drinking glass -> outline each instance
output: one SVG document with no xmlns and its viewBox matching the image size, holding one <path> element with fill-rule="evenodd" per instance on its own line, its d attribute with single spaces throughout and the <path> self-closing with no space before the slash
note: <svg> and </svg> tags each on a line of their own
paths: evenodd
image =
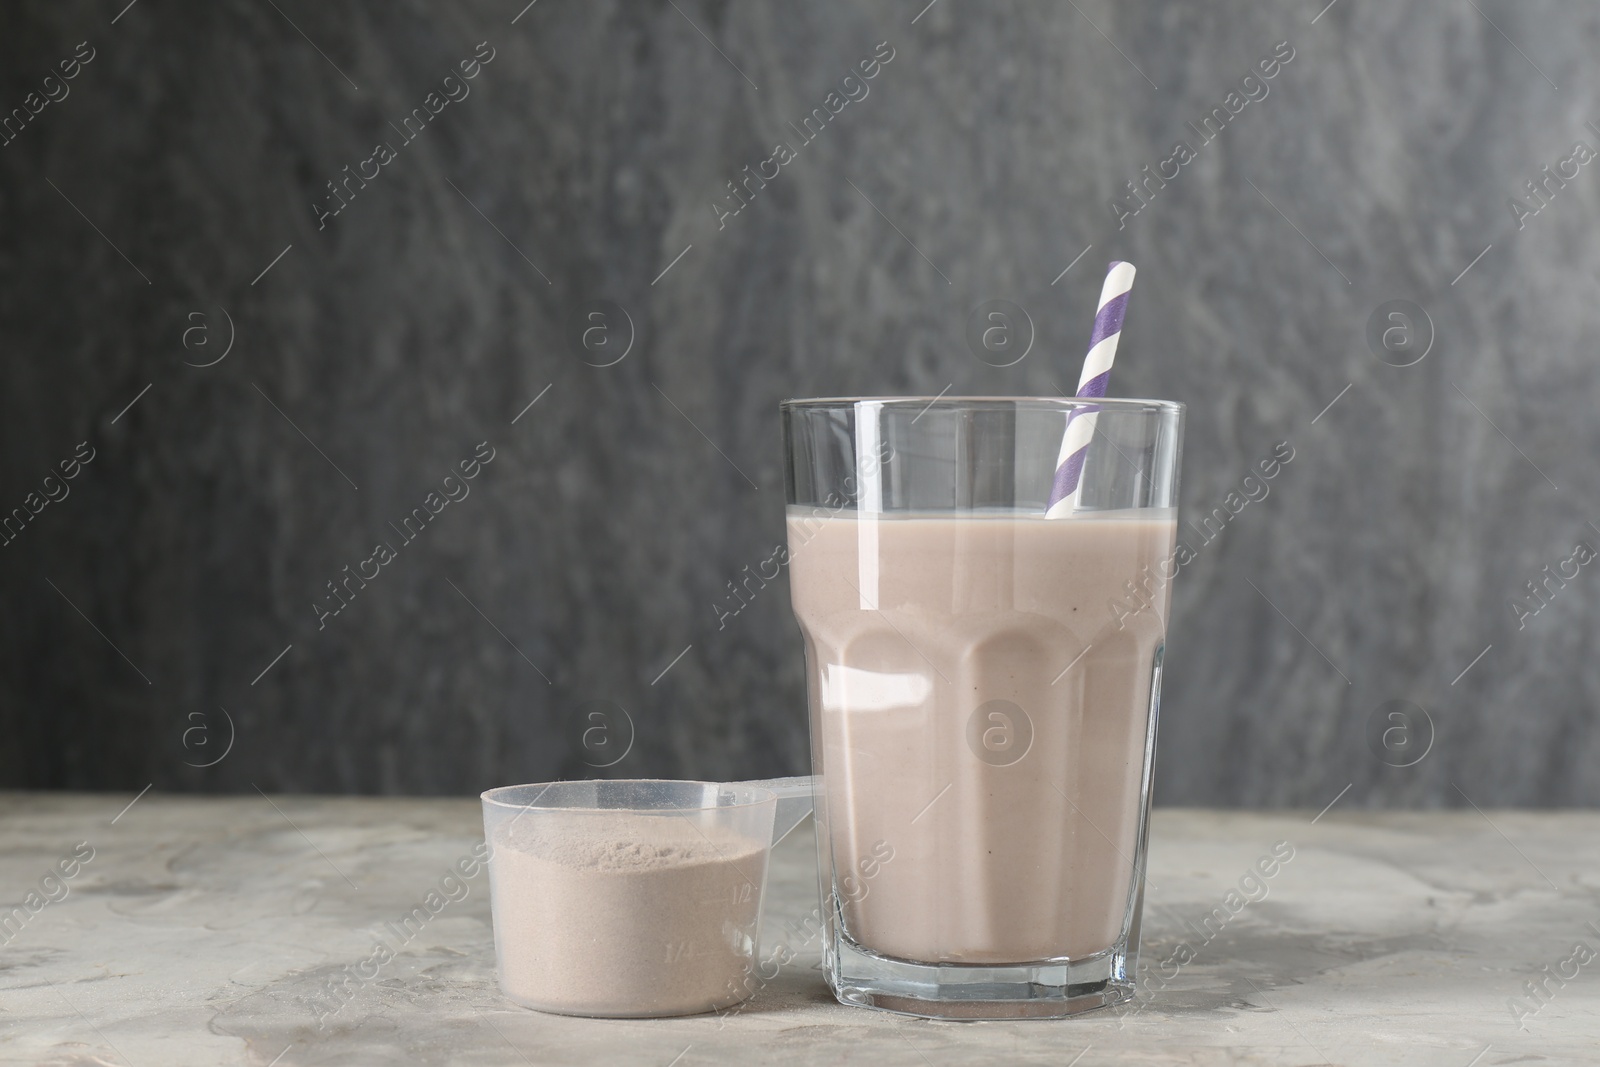
<svg viewBox="0 0 1600 1067">
<path fill-rule="evenodd" d="M 827 980 L 842 1003 L 940 1018 L 1058 1017 L 1123 1001 L 1133 994 L 1143 892 L 1152 765 L 1171 582 L 1182 562 L 1174 553 L 1183 405 L 1153 400 L 908 397 L 787 400 L 783 405 L 790 582 L 806 656 Z M 1068 505 L 1046 518 L 1068 420 L 1093 417 L 1094 432 Z"/>
</svg>

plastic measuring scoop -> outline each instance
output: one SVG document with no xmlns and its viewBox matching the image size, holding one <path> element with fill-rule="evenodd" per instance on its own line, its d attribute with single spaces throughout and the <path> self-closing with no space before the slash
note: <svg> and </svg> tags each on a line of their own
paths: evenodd
<svg viewBox="0 0 1600 1067">
<path fill-rule="evenodd" d="M 771 849 L 813 812 L 814 778 L 805 776 L 729 783 L 658 780 L 587 780 L 500 787 L 482 794 L 498 977 L 504 995 L 526 1006 L 554 1013 L 600 1017 L 654 1017 L 692 1014 L 726 1008 L 747 998 L 759 984 L 755 968 L 766 873 Z"/>
</svg>

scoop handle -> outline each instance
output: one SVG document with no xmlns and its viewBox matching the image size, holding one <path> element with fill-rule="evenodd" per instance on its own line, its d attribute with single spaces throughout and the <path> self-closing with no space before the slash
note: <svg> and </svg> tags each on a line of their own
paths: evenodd
<svg viewBox="0 0 1600 1067">
<path fill-rule="evenodd" d="M 736 784 L 770 790 L 776 795 L 777 799 L 771 843 L 774 847 L 813 812 L 816 776 L 795 776 L 774 779 L 745 781 Z"/>
</svg>

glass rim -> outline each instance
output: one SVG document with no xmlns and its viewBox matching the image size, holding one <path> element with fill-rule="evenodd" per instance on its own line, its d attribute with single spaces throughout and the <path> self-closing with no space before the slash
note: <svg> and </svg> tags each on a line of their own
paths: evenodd
<svg viewBox="0 0 1600 1067">
<path fill-rule="evenodd" d="M 881 406 L 919 406 L 925 409 L 970 407 L 982 404 L 1008 404 L 1041 408 L 1071 409 L 1092 406 L 1104 411 L 1129 413 L 1154 412 L 1182 414 L 1186 409 L 1185 402 L 1143 398 L 1116 398 L 1020 396 L 851 396 L 783 399 L 779 406 L 782 411 L 813 409 L 836 409 L 853 408 L 865 402 Z"/>
<path fill-rule="evenodd" d="M 525 783 L 495 787 L 481 793 L 479 799 L 483 804 L 505 809 L 596 814 L 642 814 L 705 811 L 728 811 L 775 803 L 777 794 L 767 788 L 736 782 L 726 783 L 678 779 L 574 779 L 540 783 Z M 730 804 L 704 803 L 651 807 L 634 805 L 618 807 L 589 807 L 537 802 L 547 792 L 603 784 L 620 786 L 637 785 L 657 785 L 711 787 L 717 790 L 741 790 L 749 797 Z M 513 790 L 541 789 L 533 801 L 521 804 L 504 797 Z"/>
</svg>

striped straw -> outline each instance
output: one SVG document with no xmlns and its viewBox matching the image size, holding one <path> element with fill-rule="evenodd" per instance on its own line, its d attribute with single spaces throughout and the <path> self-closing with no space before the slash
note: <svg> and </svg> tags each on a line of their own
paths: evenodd
<svg viewBox="0 0 1600 1067">
<path fill-rule="evenodd" d="M 1133 264 L 1114 260 L 1110 265 L 1099 301 L 1090 344 L 1076 394 L 1080 398 L 1105 396 L 1135 272 Z M 1069 415 L 1046 515 L 1054 519 L 1071 513 L 1088 448 L 1094 436 L 1098 407 L 1077 408 Z"/>
</svg>

